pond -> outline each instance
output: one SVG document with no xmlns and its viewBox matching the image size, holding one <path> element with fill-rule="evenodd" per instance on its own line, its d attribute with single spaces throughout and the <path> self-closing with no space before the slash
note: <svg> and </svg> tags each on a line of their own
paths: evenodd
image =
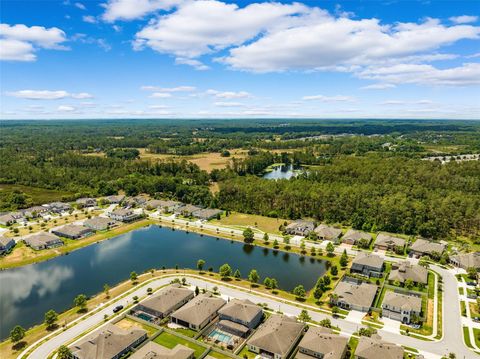
<svg viewBox="0 0 480 359">
<path fill-rule="evenodd" d="M 0 272 L 0 337 L 5 338 L 17 323 L 26 328 L 42 322 L 46 311 L 52 309 L 61 312 L 71 307 L 74 297 L 81 293 L 91 296 L 102 291 L 104 284 L 114 285 L 129 278 L 131 271 L 141 273 L 150 269 L 164 267 L 195 268 L 198 258 L 206 261 L 205 268 L 213 267 L 216 272 L 223 263 L 229 263 L 233 270 L 239 269 L 244 278 L 252 268 L 256 269 L 263 280 L 266 276 L 276 278 L 282 289 L 290 290 L 302 283 L 307 289 L 313 287 L 317 279 L 326 271 L 328 262 L 301 257 L 297 255 L 247 245 L 237 242 L 155 226 L 150 226 L 77 250 L 65 256 L 60 256 L 48 261 Z"/>
<path fill-rule="evenodd" d="M 274 180 L 281 179 L 289 179 L 296 176 L 304 170 L 302 166 L 295 166 L 291 164 L 289 165 L 280 165 L 272 166 L 270 171 L 267 171 L 263 176 L 263 178 L 268 179 Z"/>
</svg>

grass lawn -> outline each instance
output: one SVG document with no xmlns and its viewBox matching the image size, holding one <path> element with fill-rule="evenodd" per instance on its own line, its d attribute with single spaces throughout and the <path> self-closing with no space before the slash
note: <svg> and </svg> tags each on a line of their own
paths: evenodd
<svg viewBox="0 0 480 359">
<path fill-rule="evenodd" d="M 153 327 L 130 318 L 125 317 L 116 323 L 114 324 L 117 326 L 123 329 L 137 328 L 146 330 L 149 337 L 153 334 L 159 330 Z"/>
<path fill-rule="evenodd" d="M 57 201 L 61 201 L 63 197 L 69 197 L 73 195 L 73 193 L 65 191 L 53 190 L 35 187 L 19 185 L 17 184 L 0 184 L 0 192 L 3 194 L 12 192 L 16 190 L 23 192 L 32 199 L 32 205 L 38 205 Z"/>
<path fill-rule="evenodd" d="M 479 347 L 480 347 L 480 329 L 474 328 L 473 329 L 474 337 L 476 346 Z"/>
<path fill-rule="evenodd" d="M 471 315 L 471 317 L 478 317 L 480 316 L 480 312 L 479 312 L 477 304 L 472 302 L 469 302 L 469 306 Z"/>
<path fill-rule="evenodd" d="M 223 354 L 219 352 L 214 351 L 210 351 L 208 354 L 208 355 L 218 359 L 231 359 L 231 357 Z"/>
<path fill-rule="evenodd" d="M 458 290 L 460 295 L 464 295 L 464 289 L 465 288 L 462 287 L 458 288 Z"/>
<path fill-rule="evenodd" d="M 466 346 L 473 349 L 470 338 L 469 331 L 468 327 L 464 326 L 463 329 L 463 334 Z"/>
<path fill-rule="evenodd" d="M 174 331 L 186 336 L 193 338 L 197 335 L 197 331 L 196 333 L 194 330 L 187 328 L 169 328 L 170 330 L 174 330 Z"/>
<path fill-rule="evenodd" d="M 460 303 L 461 311 L 461 315 L 465 317 L 466 317 L 466 306 L 465 301 L 461 301 Z"/>
<path fill-rule="evenodd" d="M 154 342 L 170 349 L 174 348 L 177 344 L 181 344 L 185 346 L 194 350 L 195 352 L 194 354 L 196 358 L 200 357 L 206 349 L 206 348 L 198 344 L 191 342 L 179 337 L 172 334 L 163 331 L 160 335 L 153 339 Z"/>
<path fill-rule="evenodd" d="M 352 358 L 356 357 L 354 355 L 356 348 L 358 345 L 359 339 L 352 336 L 349 340 L 348 345 L 350 347 L 350 351 L 351 353 L 350 358 L 354 359 Z"/>
<path fill-rule="evenodd" d="M 249 351 L 247 346 L 246 344 L 238 354 L 239 357 L 243 358 L 247 357 L 249 359 L 254 359 L 257 355 L 258 354 Z"/>
<path fill-rule="evenodd" d="M 232 212 L 228 217 L 224 216 L 219 220 L 213 220 L 209 223 L 215 224 L 219 224 L 229 226 L 234 226 L 238 228 L 242 227 L 246 228 L 248 226 L 258 229 L 264 232 L 279 234 L 281 233 L 279 230 L 279 226 L 283 224 L 286 220 L 277 218 L 273 218 L 257 215 Z"/>
</svg>

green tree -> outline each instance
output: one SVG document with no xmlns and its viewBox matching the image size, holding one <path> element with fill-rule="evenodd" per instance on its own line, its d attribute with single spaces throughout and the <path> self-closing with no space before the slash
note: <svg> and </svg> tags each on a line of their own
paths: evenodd
<svg viewBox="0 0 480 359">
<path fill-rule="evenodd" d="M 278 283 L 276 279 L 275 278 L 271 278 L 270 285 L 271 289 L 274 290 L 278 289 Z"/>
<path fill-rule="evenodd" d="M 334 249 L 335 251 L 334 245 L 330 242 L 329 241 L 326 247 L 326 250 L 328 254 L 329 258 L 330 257 L 334 255 Z"/>
<path fill-rule="evenodd" d="M 72 353 L 70 349 L 66 346 L 65 345 L 61 345 L 58 350 L 57 354 L 57 358 L 60 359 L 68 359 L 72 358 Z"/>
<path fill-rule="evenodd" d="M 313 295 L 314 297 L 317 301 L 318 302 L 321 298 L 324 292 L 321 287 L 317 286 L 314 288 Z"/>
<path fill-rule="evenodd" d="M 468 278 L 472 279 L 476 279 L 477 277 L 477 272 L 476 268 L 472 267 L 469 267 L 467 270 L 467 272 Z"/>
<path fill-rule="evenodd" d="M 54 326 L 58 319 L 58 315 L 53 309 L 46 312 L 44 318 L 44 322 L 47 327 L 47 328 L 51 328 Z"/>
<path fill-rule="evenodd" d="M 267 276 L 264 280 L 264 286 L 268 289 L 272 288 L 271 287 L 271 279 L 268 277 Z"/>
<path fill-rule="evenodd" d="M 219 269 L 219 273 L 222 279 L 224 279 L 230 277 L 232 273 L 232 270 L 229 264 L 225 263 Z"/>
<path fill-rule="evenodd" d="M 79 311 L 85 311 L 87 307 L 87 299 L 86 295 L 82 294 L 80 294 L 76 296 L 74 300 L 74 305 L 79 308 Z"/>
<path fill-rule="evenodd" d="M 197 262 L 197 269 L 201 272 L 203 269 L 206 262 L 204 261 L 206 260 L 200 259 Z"/>
<path fill-rule="evenodd" d="M 300 245 L 301 253 L 304 254 L 306 253 L 306 247 L 305 242 L 306 241 L 302 240 Z"/>
<path fill-rule="evenodd" d="M 330 319 L 326 318 L 324 319 L 319 322 L 320 326 L 327 328 L 331 328 L 331 323 Z"/>
<path fill-rule="evenodd" d="M 269 240 L 269 236 L 268 233 L 265 232 L 263 236 L 263 240 L 265 244 L 268 244 Z"/>
<path fill-rule="evenodd" d="M 341 256 L 340 260 L 340 264 L 342 267 L 346 267 L 348 264 L 348 256 L 346 251 L 345 248 Z"/>
<path fill-rule="evenodd" d="M 254 239 L 254 234 L 253 230 L 249 227 L 243 231 L 244 242 L 247 243 L 252 243 Z"/>
<path fill-rule="evenodd" d="M 303 309 L 302 310 L 298 316 L 298 320 L 304 323 L 305 323 L 311 320 L 311 316 L 309 314 L 307 310 Z"/>
<path fill-rule="evenodd" d="M 260 278 L 256 269 L 252 269 L 249 274 L 248 276 L 248 280 L 253 284 L 257 284 L 260 279 Z"/>
<path fill-rule="evenodd" d="M 277 239 L 275 239 L 273 243 L 273 247 L 276 248 L 280 247 L 279 246 L 279 243 Z"/>
<path fill-rule="evenodd" d="M 241 274 L 239 270 L 240 269 L 236 269 L 236 271 L 234 273 L 234 278 L 239 279 L 241 278 Z"/>
<path fill-rule="evenodd" d="M 25 330 L 22 326 L 18 325 L 17 325 L 11 330 L 10 335 L 10 337 L 11 341 L 15 344 L 20 342 L 25 336 Z"/>
<path fill-rule="evenodd" d="M 301 299 L 305 298 L 306 294 L 306 293 L 305 289 L 303 285 L 299 285 L 295 287 L 292 292 L 297 298 L 301 298 Z"/>
<path fill-rule="evenodd" d="M 138 277 L 137 273 L 134 271 L 133 270 L 130 274 L 130 279 L 133 284 L 136 284 Z"/>
<path fill-rule="evenodd" d="M 408 278 L 409 279 L 406 279 L 404 284 L 405 286 L 405 288 L 410 289 L 412 289 L 414 287 L 414 283 L 412 279 Z"/>
<path fill-rule="evenodd" d="M 332 265 L 330 269 L 330 272 L 332 275 L 334 277 L 338 275 L 338 267 L 336 265 Z"/>
<path fill-rule="evenodd" d="M 107 299 L 110 298 L 110 286 L 108 284 L 104 284 L 103 289 L 105 295 Z"/>
</svg>

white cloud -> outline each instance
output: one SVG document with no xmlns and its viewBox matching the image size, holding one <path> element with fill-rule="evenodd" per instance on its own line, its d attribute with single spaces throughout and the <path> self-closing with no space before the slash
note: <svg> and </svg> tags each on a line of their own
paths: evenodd
<svg viewBox="0 0 480 359">
<path fill-rule="evenodd" d="M 82 18 L 84 22 L 88 23 L 95 24 L 97 21 L 95 17 L 91 15 L 84 15 Z"/>
<path fill-rule="evenodd" d="M 109 0 L 106 4 L 102 4 L 105 8 L 105 12 L 102 16 L 103 19 L 108 22 L 113 22 L 117 20 L 131 20 L 141 18 L 147 14 L 159 10 L 167 10 L 183 2 L 182 0 Z"/>
<path fill-rule="evenodd" d="M 362 90 L 380 90 L 384 89 L 395 88 L 396 86 L 397 85 L 386 83 L 376 83 L 378 84 L 374 84 L 361 87 Z"/>
<path fill-rule="evenodd" d="M 172 97 L 171 93 L 161 92 L 154 92 L 148 97 L 153 98 L 170 98 Z"/>
<path fill-rule="evenodd" d="M 229 99 L 246 98 L 251 97 L 251 94 L 247 92 L 243 91 L 236 92 L 230 91 L 219 91 L 211 89 L 210 89 L 206 91 L 206 94 L 209 95 L 213 96 L 217 98 L 225 99 Z"/>
<path fill-rule="evenodd" d="M 312 95 L 310 96 L 305 96 L 301 99 L 303 100 L 310 101 L 315 100 L 313 101 L 328 102 L 342 102 L 353 101 L 356 99 L 350 96 L 339 95 L 333 96 L 316 95 Z"/>
<path fill-rule="evenodd" d="M 93 98 L 92 94 L 86 93 L 70 93 L 66 91 L 62 90 L 53 91 L 47 90 L 19 90 L 21 91 L 5 92 L 9 96 L 32 100 L 55 100 L 67 98 L 86 99 Z"/>
<path fill-rule="evenodd" d="M 169 108 L 168 106 L 164 105 L 153 105 L 149 106 L 149 109 L 156 110 L 161 110 Z"/>
<path fill-rule="evenodd" d="M 451 17 L 450 16 L 449 20 L 456 24 L 465 24 L 470 23 L 477 22 L 479 18 L 478 16 L 464 15 L 461 16 Z"/>
<path fill-rule="evenodd" d="M 371 67 L 361 71 L 357 74 L 360 78 L 372 80 L 377 80 L 397 84 L 403 83 L 427 85 L 454 86 L 459 86 L 476 85 L 480 84 L 480 63 L 466 63 L 458 67 L 443 69 L 439 69 L 427 64 L 400 64 L 392 66 L 382 67 Z"/>
<path fill-rule="evenodd" d="M 57 111 L 64 112 L 72 112 L 76 110 L 76 108 L 72 106 L 64 105 L 60 105 L 59 107 L 58 105 Z"/>
<path fill-rule="evenodd" d="M 187 58 L 178 57 L 175 59 L 175 63 L 179 65 L 187 65 L 193 67 L 197 70 L 202 71 L 208 70 L 210 67 L 207 65 L 206 65 L 200 61 L 195 59 L 191 59 Z"/>
<path fill-rule="evenodd" d="M 217 101 L 219 102 L 214 102 L 214 106 L 221 107 L 244 107 L 245 105 L 245 104 L 237 102 L 225 102 Z"/>
<path fill-rule="evenodd" d="M 85 5 L 79 2 L 77 2 L 73 5 L 76 7 L 82 10 L 86 10 L 86 9 Z"/>
<path fill-rule="evenodd" d="M 39 49 L 48 49 L 65 50 L 66 48 L 60 44 L 66 41 L 66 36 L 63 31 L 55 27 L 49 29 L 39 26 L 35 26 L 29 27 L 22 24 L 12 25 L 4 24 L 0 24 L 0 60 L 19 61 L 35 61 L 36 57 L 35 52 Z"/>
<path fill-rule="evenodd" d="M 180 86 L 168 88 L 161 87 L 155 86 L 143 86 L 142 85 L 141 90 L 149 91 L 166 92 L 192 92 L 196 90 L 196 88 L 192 86 Z"/>
</svg>

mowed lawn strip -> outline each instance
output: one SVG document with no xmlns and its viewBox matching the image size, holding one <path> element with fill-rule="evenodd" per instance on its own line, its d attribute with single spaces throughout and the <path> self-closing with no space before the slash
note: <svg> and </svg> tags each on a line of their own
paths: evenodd
<svg viewBox="0 0 480 359">
<path fill-rule="evenodd" d="M 182 338 L 174 335 L 167 332 L 163 332 L 159 335 L 153 339 L 154 342 L 170 349 L 172 349 L 178 344 L 183 345 L 195 351 L 194 355 L 198 358 L 207 348 L 203 347 L 198 344 L 193 343 Z"/>
</svg>

